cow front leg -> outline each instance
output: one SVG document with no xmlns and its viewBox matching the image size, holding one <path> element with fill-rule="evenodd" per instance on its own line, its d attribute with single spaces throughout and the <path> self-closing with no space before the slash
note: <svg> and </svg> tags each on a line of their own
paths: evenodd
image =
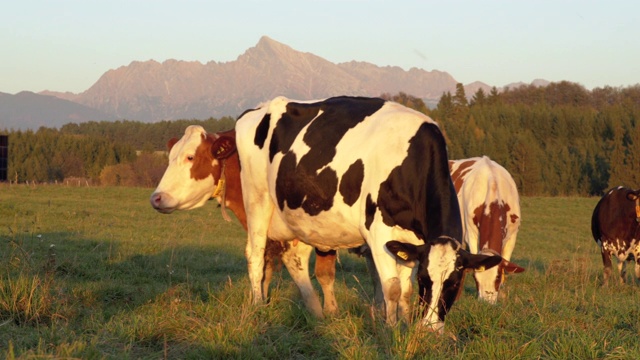
<svg viewBox="0 0 640 360">
<path fill-rule="evenodd" d="M 411 263 L 401 264 L 397 264 L 398 275 L 401 285 L 401 294 L 398 307 L 399 317 L 408 323 L 411 321 L 412 305 L 411 307 L 412 300 L 413 288 L 413 284 L 412 279 L 415 274 L 413 270 L 418 268 L 411 267 L 414 265 L 412 261 Z"/>
<path fill-rule="evenodd" d="M 387 253 L 383 247 L 371 247 L 371 255 L 375 264 L 375 268 L 377 269 L 385 305 L 386 319 L 387 324 L 392 326 L 397 323 L 398 315 L 398 304 L 400 300 L 402 292 L 402 284 L 398 276 L 396 266 L 396 261 L 391 255 Z"/>
<path fill-rule="evenodd" d="M 336 250 L 332 250 L 325 252 L 316 249 L 315 275 L 322 288 L 324 300 L 324 313 L 327 315 L 334 315 L 337 311 L 337 301 L 335 297 L 334 285 L 336 272 L 335 265 L 337 253 Z"/>
<path fill-rule="evenodd" d="M 266 234 L 261 236 L 259 233 L 255 233 L 253 236 L 249 235 L 249 239 L 246 246 L 245 253 L 248 263 L 248 272 L 251 285 L 252 301 L 254 305 L 262 304 L 265 298 L 265 294 L 263 294 L 263 286 L 265 262 L 264 256 L 265 254 Z"/>
<path fill-rule="evenodd" d="M 313 247 L 300 241 L 296 240 L 287 244 L 288 246 L 283 253 L 282 260 L 299 290 L 306 307 L 316 318 L 323 319 L 323 314 L 321 304 L 319 298 L 312 285 L 309 274 L 309 261 Z"/>
</svg>

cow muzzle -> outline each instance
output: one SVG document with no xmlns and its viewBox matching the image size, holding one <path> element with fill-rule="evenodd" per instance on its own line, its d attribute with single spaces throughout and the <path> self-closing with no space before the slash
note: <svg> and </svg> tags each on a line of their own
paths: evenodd
<svg viewBox="0 0 640 360">
<path fill-rule="evenodd" d="M 161 213 L 167 214 L 172 213 L 176 207 L 168 205 L 173 203 L 173 198 L 169 194 L 160 192 L 158 193 L 153 193 L 150 198 L 150 202 L 152 207 L 156 210 Z"/>
</svg>

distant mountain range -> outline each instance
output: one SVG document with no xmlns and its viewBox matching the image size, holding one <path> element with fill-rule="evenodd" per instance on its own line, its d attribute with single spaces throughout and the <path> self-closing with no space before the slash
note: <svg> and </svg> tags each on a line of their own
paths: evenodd
<svg viewBox="0 0 640 360">
<path fill-rule="evenodd" d="M 168 60 L 162 63 L 151 60 L 143 62 L 135 61 L 128 65 L 104 73 L 96 83 L 87 90 L 79 94 L 46 91 L 39 93 L 23 92 L 13 95 L 0 93 L 0 129 L 36 129 L 41 126 L 58 127 L 70 122 L 77 122 L 124 119 L 148 122 L 181 119 L 204 119 L 212 117 L 235 116 L 265 100 L 281 95 L 294 99 L 316 99 L 339 95 L 379 96 L 384 93 L 394 94 L 402 92 L 424 99 L 428 105 L 434 106 L 445 91 L 455 92 L 456 80 L 448 73 L 436 70 L 430 71 L 414 68 L 407 71 L 393 66 L 380 67 L 369 63 L 355 61 L 335 64 L 310 53 L 302 53 L 265 36 L 234 61 L 222 63 L 212 61 L 207 63 Z M 480 87 L 487 91 L 492 87 L 479 81 L 465 86 L 466 95 L 473 95 Z M 540 86 L 549 82 L 537 81 Z"/>
</svg>

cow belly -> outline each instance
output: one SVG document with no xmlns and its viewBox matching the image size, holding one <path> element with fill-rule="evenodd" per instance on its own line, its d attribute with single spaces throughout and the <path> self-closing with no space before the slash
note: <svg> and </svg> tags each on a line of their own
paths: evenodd
<svg viewBox="0 0 640 360">
<path fill-rule="evenodd" d="M 364 240 L 357 226 L 343 214 L 335 212 L 323 212 L 314 216 L 310 216 L 300 209 L 295 210 L 286 209 L 273 217 L 278 219 L 279 224 L 275 227 L 280 229 L 280 235 L 288 236 L 288 238 L 282 240 L 291 240 L 291 236 L 297 238 L 315 247 L 322 251 L 327 251 L 333 249 L 357 247 L 364 244 Z"/>
<path fill-rule="evenodd" d="M 618 239 L 608 239 L 602 242 L 602 246 L 605 251 L 609 252 L 615 256 L 618 260 L 622 262 L 627 260 L 631 255 L 635 256 L 640 253 L 640 241 L 633 239 L 629 241 L 622 240 Z"/>
</svg>

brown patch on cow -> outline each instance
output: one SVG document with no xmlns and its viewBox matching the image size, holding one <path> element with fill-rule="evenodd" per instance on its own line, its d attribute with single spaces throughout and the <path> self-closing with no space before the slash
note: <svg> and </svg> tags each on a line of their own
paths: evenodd
<svg viewBox="0 0 640 360">
<path fill-rule="evenodd" d="M 499 255 L 502 251 L 502 244 L 503 240 L 506 235 L 506 226 L 507 216 L 506 216 L 510 209 L 509 204 L 500 205 L 496 200 L 488 205 L 489 209 L 488 213 L 485 211 L 487 206 L 486 204 L 482 204 L 475 209 L 474 212 L 473 222 L 479 230 L 478 249 L 482 249 L 487 248 L 497 252 Z"/>
<path fill-rule="evenodd" d="M 175 144 L 179 141 L 176 137 L 172 137 L 167 143 L 167 148 L 169 152 Z"/>
<path fill-rule="evenodd" d="M 329 285 L 334 282 L 336 270 L 335 268 L 335 264 L 337 253 L 335 250 L 330 250 L 326 252 L 316 249 L 316 253 L 315 274 L 317 279 L 319 283 L 323 286 Z"/>
<path fill-rule="evenodd" d="M 449 170 L 451 174 L 451 178 L 457 193 L 459 192 L 464 182 L 464 178 L 469 171 L 471 171 L 470 167 L 471 167 L 477 162 L 473 160 L 469 160 L 461 163 L 458 167 L 455 172 L 451 173 L 454 161 L 449 161 Z"/>
<path fill-rule="evenodd" d="M 270 239 L 268 239 L 266 243 L 264 256 L 265 260 L 265 266 L 270 266 L 274 270 L 280 271 L 282 267 L 282 263 L 281 259 L 284 252 L 289 249 L 289 244 L 286 242 L 275 241 Z"/>
<path fill-rule="evenodd" d="M 510 217 L 511 223 L 516 223 L 519 218 L 519 216 L 515 214 L 512 214 Z"/>
<path fill-rule="evenodd" d="M 206 178 L 212 174 L 214 169 L 212 165 L 213 157 L 211 153 L 211 147 L 214 140 L 208 135 L 202 135 L 202 142 L 197 148 L 192 161 L 191 174 L 191 178 L 195 180 L 202 180 Z"/>
</svg>

